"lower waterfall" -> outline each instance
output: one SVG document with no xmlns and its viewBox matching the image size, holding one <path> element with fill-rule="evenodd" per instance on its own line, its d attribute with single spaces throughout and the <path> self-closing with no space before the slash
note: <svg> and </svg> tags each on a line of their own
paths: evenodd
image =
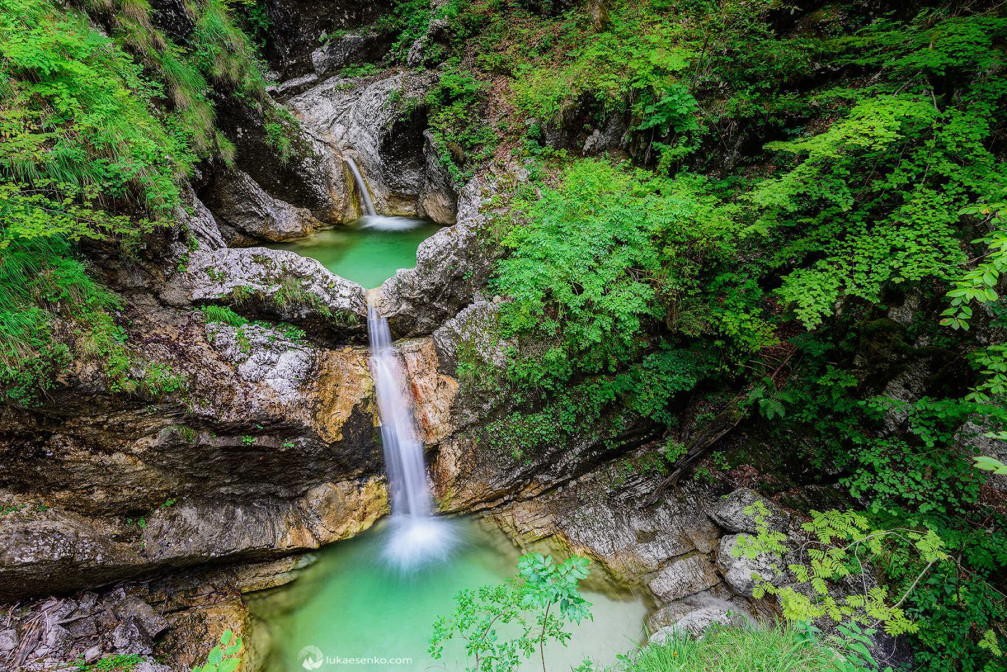
<svg viewBox="0 0 1007 672">
<path fill-rule="evenodd" d="M 386 465 L 392 510 L 389 540 L 384 553 L 386 560 L 403 570 L 409 570 L 430 562 L 445 559 L 453 546 L 455 538 L 450 521 L 434 518 L 432 497 L 428 489 L 422 441 L 418 438 L 412 415 L 408 382 L 399 361 L 391 336 L 387 320 L 373 307 L 368 307 L 368 327 L 371 350 L 370 365 L 374 382 L 380 421 L 380 430 Z"/>
</svg>

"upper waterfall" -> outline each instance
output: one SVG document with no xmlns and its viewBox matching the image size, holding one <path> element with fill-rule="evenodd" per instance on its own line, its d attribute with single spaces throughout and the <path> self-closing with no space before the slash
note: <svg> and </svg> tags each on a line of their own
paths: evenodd
<svg viewBox="0 0 1007 672">
<path fill-rule="evenodd" d="M 356 187 L 360 195 L 361 206 L 365 211 L 365 215 L 370 216 L 376 216 L 376 212 L 369 192 L 356 163 L 351 157 L 345 157 L 345 161 L 353 176 Z"/>
</svg>

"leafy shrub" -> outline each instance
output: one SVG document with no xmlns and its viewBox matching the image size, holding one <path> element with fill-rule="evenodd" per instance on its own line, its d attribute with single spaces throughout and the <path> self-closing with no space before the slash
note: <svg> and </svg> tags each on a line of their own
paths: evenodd
<svg viewBox="0 0 1007 672">
<path fill-rule="evenodd" d="M 549 641 L 567 642 L 572 634 L 564 628 L 566 623 L 578 623 L 585 618 L 590 618 L 590 605 L 579 593 L 579 583 L 588 576 L 587 558 L 574 556 L 556 565 L 551 557 L 535 553 L 523 556 L 518 563 L 519 580 L 514 583 L 463 590 L 455 597 L 456 609 L 452 616 L 439 618 L 434 625 L 429 650 L 434 659 L 441 659 L 446 641 L 457 638 L 464 641 L 467 656 L 474 660 L 474 665 L 465 669 L 473 672 L 506 672 L 514 670 L 537 653 L 545 672 L 544 646 Z"/>
</svg>

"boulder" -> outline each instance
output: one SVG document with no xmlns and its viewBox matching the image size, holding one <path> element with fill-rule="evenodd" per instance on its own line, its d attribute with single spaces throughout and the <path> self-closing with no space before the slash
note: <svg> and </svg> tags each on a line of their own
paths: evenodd
<svg viewBox="0 0 1007 672">
<path fill-rule="evenodd" d="M 721 582 L 712 563 L 705 555 L 697 554 L 682 559 L 672 560 L 669 564 L 665 565 L 649 583 L 650 590 L 660 599 L 666 602 L 680 599 L 709 589 Z"/>
<path fill-rule="evenodd" d="M 651 634 L 648 644 L 661 645 L 678 636 L 699 637 L 705 630 L 715 625 L 727 627 L 739 627 L 751 624 L 753 620 L 746 614 L 735 611 L 728 606 L 716 606 L 702 607 L 689 612 L 675 623 L 664 627 Z"/>
<path fill-rule="evenodd" d="M 324 41 L 326 47 L 344 38 L 333 37 L 342 32 L 345 38 L 353 34 L 366 35 L 366 27 L 393 8 L 392 0 L 377 0 L 373 2 L 350 2 L 346 0 L 332 0 L 328 2 L 320 2 L 309 0 L 269 0 L 264 4 L 270 24 L 269 37 L 265 50 L 265 55 L 272 70 L 283 80 L 301 75 L 312 70 L 320 42 Z M 378 52 L 362 45 L 347 55 L 347 62 L 378 61 L 388 44 L 386 40 L 377 44 Z"/>
<path fill-rule="evenodd" d="M 201 249 L 211 250 L 226 247 L 226 243 L 212 214 L 209 209 L 196 195 L 191 187 L 187 185 L 185 197 L 186 206 L 181 206 L 175 211 L 179 222 L 196 241 Z"/>
<path fill-rule="evenodd" d="M 250 316 L 290 322 L 320 331 L 314 332 L 344 340 L 363 340 L 366 312 L 365 291 L 361 286 L 331 273 L 318 261 L 289 251 L 263 248 L 224 248 L 213 250 L 198 249 L 191 254 L 186 268 L 172 277 L 160 291 L 161 298 L 170 305 L 183 306 L 194 303 L 225 303 Z"/>
<path fill-rule="evenodd" d="M 311 53 L 310 59 L 314 77 L 320 79 L 348 65 L 364 62 L 376 62 L 387 49 L 386 38 L 378 33 L 372 32 L 359 32 L 357 33 L 348 33 L 328 38 L 323 45 Z"/>
<path fill-rule="evenodd" d="M 775 585 L 782 585 L 785 579 L 784 559 L 777 554 L 763 553 L 752 559 L 741 554 L 736 555 L 734 551 L 740 539 L 744 537 L 751 539 L 750 535 L 742 534 L 722 536 L 717 554 L 717 566 L 723 574 L 725 582 L 737 593 L 746 597 L 751 596 L 757 582 L 756 576 Z"/>
<path fill-rule="evenodd" d="M 765 518 L 765 522 L 771 529 L 785 533 L 789 528 L 789 515 L 782 508 L 753 490 L 746 488 L 741 488 L 730 493 L 708 512 L 710 516 L 718 525 L 730 532 L 737 533 L 744 532 L 754 534 L 758 531 L 756 523 L 756 512 L 748 513 L 745 510 L 760 502 L 765 506 L 769 513 Z"/>
</svg>

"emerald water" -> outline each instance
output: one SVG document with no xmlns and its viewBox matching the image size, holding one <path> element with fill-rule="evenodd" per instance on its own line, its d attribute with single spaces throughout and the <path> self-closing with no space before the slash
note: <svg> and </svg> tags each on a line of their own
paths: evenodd
<svg viewBox="0 0 1007 672">
<path fill-rule="evenodd" d="M 365 216 L 351 224 L 337 228 L 323 230 L 304 239 L 285 243 L 267 244 L 268 248 L 291 250 L 305 256 L 317 259 L 328 269 L 337 275 L 356 282 L 366 288 L 374 288 L 379 286 L 399 269 L 412 268 L 416 263 L 416 252 L 420 243 L 441 228 L 430 221 L 399 217 Z"/>
<path fill-rule="evenodd" d="M 289 585 L 249 597 L 249 605 L 259 625 L 266 625 L 272 653 L 266 669 L 270 672 L 302 672 L 306 669 L 402 672 L 437 670 L 452 672 L 464 670 L 467 664 L 462 643 L 448 641 L 443 659 L 434 661 L 426 651 L 435 617 L 453 612 L 453 597 L 460 589 L 504 582 L 515 573 L 517 552 L 503 534 L 483 530 L 469 520 L 452 521 L 462 541 L 448 560 L 405 575 L 380 561 L 388 528 L 383 527 L 321 550 L 318 560 Z M 641 641 L 647 607 L 640 597 L 585 591 L 586 598 L 593 603 L 594 620 L 571 626 L 574 635 L 566 648 L 555 642 L 545 650 L 549 672 L 564 672 L 580 664 L 586 656 L 602 664 L 614 662 L 617 654 L 628 651 Z M 521 668 L 530 672 L 542 668 L 537 659 Z"/>
</svg>

